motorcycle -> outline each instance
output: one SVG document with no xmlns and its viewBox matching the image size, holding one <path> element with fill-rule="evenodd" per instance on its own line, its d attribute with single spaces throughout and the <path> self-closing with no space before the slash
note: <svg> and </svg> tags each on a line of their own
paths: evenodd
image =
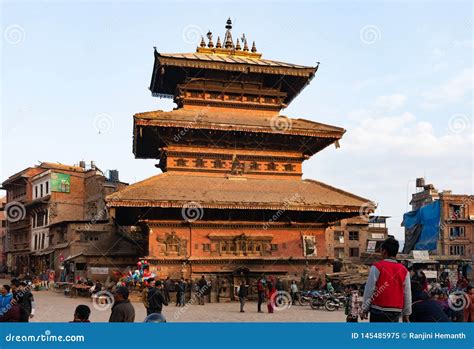
<svg viewBox="0 0 474 349">
<path fill-rule="evenodd" d="M 314 291 L 314 290 L 312 291 L 303 291 L 299 293 L 298 297 L 298 301 L 301 306 L 306 306 L 311 304 L 311 301 L 315 295 L 319 294 L 318 291 Z"/>
<path fill-rule="evenodd" d="M 343 295 L 339 295 L 330 294 L 327 298 L 324 303 L 324 306 L 327 311 L 333 311 L 338 310 L 342 307 L 343 308 L 345 307 L 346 297 Z"/>
<path fill-rule="evenodd" d="M 313 296 L 311 300 L 310 305 L 313 310 L 317 310 L 324 306 L 327 300 L 329 295 L 326 293 L 324 293 L 316 292 Z"/>
</svg>

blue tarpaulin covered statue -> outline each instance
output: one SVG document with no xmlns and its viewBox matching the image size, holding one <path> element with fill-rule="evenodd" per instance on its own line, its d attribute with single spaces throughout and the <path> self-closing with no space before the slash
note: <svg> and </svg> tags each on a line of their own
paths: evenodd
<svg viewBox="0 0 474 349">
<path fill-rule="evenodd" d="M 407 237 L 405 242 L 404 253 L 408 253 L 412 250 L 436 250 L 440 226 L 440 201 L 437 200 L 416 210 L 404 214 L 402 225 L 407 229 Z"/>
</svg>

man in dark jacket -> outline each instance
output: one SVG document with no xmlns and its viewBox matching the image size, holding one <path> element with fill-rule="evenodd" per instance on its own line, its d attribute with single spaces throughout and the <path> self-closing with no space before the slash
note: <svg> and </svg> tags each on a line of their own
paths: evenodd
<svg viewBox="0 0 474 349">
<path fill-rule="evenodd" d="M 149 308 L 150 314 L 157 313 L 161 314 L 163 305 L 167 306 L 168 304 L 162 290 L 162 282 L 158 280 L 158 281 L 155 282 L 155 287 L 150 290 L 148 294 L 148 298 Z"/>
<path fill-rule="evenodd" d="M 411 286 L 413 303 L 412 304 L 412 313 L 409 318 L 410 322 L 449 322 L 449 319 L 439 304 L 439 303 L 429 297 L 423 290 L 423 285 L 418 281 L 412 281 Z"/>
<path fill-rule="evenodd" d="M 34 305 L 34 299 L 29 287 L 25 282 L 21 282 L 17 279 L 11 279 L 11 287 L 13 298 L 20 307 L 21 317 L 20 322 L 29 322 L 29 319 L 33 317 L 35 312 Z"/>
<path fill-rule="evenodd" d="M 242 281 L 239 287 L 238 292 L 238 296 L 240 304 L 240 312 L 244 312 L 244 308 L 246 300 L 248 296 L 248 285 L 244 282 L 246 281 Z"/>
<path fill-rule="evenodd" d="M 127 287 L 123 286 L 118 286 L 114 294 L 114 304 L 112 307 L 112 312 L 109 319 L 109 322 L 134 322 L 135 318 L 135 311 L 133 306 L 130 302 L 128 298 L 129 294 Z"/>
<path fill-rule="evenodd" d="M 204 297 L 207 293 L 208 289 L 208 285 L 206 280 L 205 279 L 204 275 L 203 274 L 201 278 L 198 282 L 198 286 L 197 295 L 199 303 L 199 305 L 204 305 Z"/>
<path fill-rule="evenodd" d="M 21 322 L 22 320 L 22 314 L 20 305 L 17 303 L 15 299 L 11 299 L 10 303 L 5 309 L 6 313 L 5 311 L 1 316 L 0 314 L 0 322 Z"/>
<path fill-rule="evenodd" d="M 172 288 L 172 284 L 173 284 L 169 276 L 168 276 L 165 281 L 164 284 L 164 295 L 167 302 L 170 302 L 170 294 L 169 294 Z"/>
</svg>

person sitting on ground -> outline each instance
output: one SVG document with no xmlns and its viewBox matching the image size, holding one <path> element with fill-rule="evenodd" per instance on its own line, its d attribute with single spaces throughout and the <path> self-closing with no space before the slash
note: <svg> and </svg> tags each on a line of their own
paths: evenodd
<svg viewBox="0 0 474 349">
<path fill-rule="evenodd" d="M 115 303 L 112 307 L 112 311 L 108 322 L 134 322 L 135 318 L 135 310 L 128 298 L 129 294 L 128 288 L 124 286 L 120 286 L 116 288 L 114 295 L 114 299 Z"/>
<path fill-rule="evenodd" d="M 412 300 L 413 300 L 412 307 L 412 313 L 409 318 L 411 322 L 448 322 L 450 321 L 448 317 L 443 310 L 440 305 L 436 300 L 430 298 L 427 293 L 423 291 L 423 284 L 419 281 L 415 280 L 411 282 Z"/>
<path fill-rule="evenodd" d="M 81 304 L 76 307 L 74 314 L 74 318 L 72 322 L 90 322 L 89 319 L 89 315 L 90 317 L 91 310 L 87 305 L 83 305 Z"/>
</svg>

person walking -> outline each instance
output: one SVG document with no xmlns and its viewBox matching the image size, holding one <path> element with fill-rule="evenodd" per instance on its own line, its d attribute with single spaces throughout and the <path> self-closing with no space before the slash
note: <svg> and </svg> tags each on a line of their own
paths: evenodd
<svg viewBox="0 0 474 349">
<path fill-rule="evenodd" d="M 154 278 L 149 278 L 144 282 L 144 286 L 142 290 L 141 297 L 142 302 L 146 310 L 146 314 L 148 315 L 151 314 L 149 310 L 149 305 L 148 296 L 150 289 L 152 289 L 154 286 L 155 281 Z"/>
<path fill-rule="evenodd" d="M 150 314 L 152 314 L 156 313 L 161 314 L 163 305 L 167 306 L 169 304 L 168 303 L 163 292 L 163 287 L 162 282 L 159 280 L 155 282 L 155 287 L 150 290 L 148 296 L 149 308 Z"/>
<path fill-rule="evenodd" d="M 198 286 L 197 293 L 199 304 L 200 305 L 204 305 L 205 301 L 204 302 L 204 297 L 207 292 L 208 284 L 203 274 L 201 278 L 198 282 L 197 285 Z"/>
<path fill-rule="evenodd" d="M 346 306 L 345 310 L 346 318 L 346 322 L 358 322 L 358 318 L 360 310 L 361 298 L 359 295 L 359 291 L 357 285 L 349 285 L 347 288 Z"/>
<path fill-rule="evenodd" d="M 258 308 L 257 308 L 259 313 L 263 313 L 262 308 L 261 310 L 261 305 L 264 303 L 265 299 L 266 283 L 264 277 L 263 277 L 259 279 L 257 284 L 258 300 Z"/>
<path fill-rule="evenodd" d="M 273 282 L 269 280 L 267 283 L 267 305 L 268 313 L 273 313 L 274 309 L 276 292 L 276 288 L 274 287 Z"/>
<path fill-rule="evenodd" d="M 240 305 L 240 312 L 244 313 L 244 308 L 246 300 L 248 296 L 248 286 L 244 280 L 242 280 L 242 281 L 238 289 L 238 290 L 237 294 L 239 299 Z"/>
<path fill-rule="evenodd" d="M 126 286 L 118 286 L 114 293 L 114 304 L 111 309 L 112 311 L 108 322 L 134 322 L 135 318 L 135 310 L 133 306 L 129 300 L 129 292 Z"/>
<path fill-rule="evenodd" d="M 164 294 L 165 298 L 168 303 L 170 302 L 170 292 L 172 288 L 172 284 L 173 284 L 169 276 L 168 275 L 164 283 Z"/>
<path fill-rule="evenodd" d="M 361 318 L 365 320 L 370 312 L 370 322 L 398 322 L 401 315 L 404 322 L 409 322 L 409 316 L 412 312 L 411 305 L 412 301 L 410 275 L 406 267 L 396 261 L 396 257 L 399 249 L 399 244 L 397 240 L 392 237 L 390 237 L 381 244 L 381 253 L 383 260 L 376 263 L 371 267 L 364 291 Z"/>
<path fill-rule="evenodd" d="M 17 302 L 20 306 L 21 310 L 21 322 L 29 322 L 29 319 L 34 317 L 35 311 L 35 307 L 34 298 L 26 282 L 17 282 L 16 280 L 15 292 L 13 293 L 13 297 Z"/>
<path fill-rule="evenodd" d="M 295 305 L 297 300 L 298 294 L 298 287 L 295 280 L 294 279 L 291 283 L 290 288 L 290 292 L 292 301 L 292 305 Z"/>
</svg>

